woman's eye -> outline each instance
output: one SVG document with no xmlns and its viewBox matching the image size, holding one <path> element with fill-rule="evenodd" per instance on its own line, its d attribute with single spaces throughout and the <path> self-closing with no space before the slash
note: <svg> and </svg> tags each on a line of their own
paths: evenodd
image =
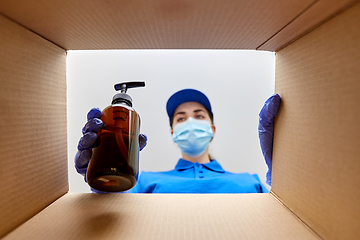
<svg viewBox="0 0 360 240">
<path fill-rule="evenodd" d="M 202 115 L 197 115 L 196 118 L 204 118 L 204 116 Z"/>
<path fill-rule="evenodd" d="M 181 117 L 177 119 L 177 122 L 180 122 L 185 121 L 185 118 Z"/>
</svg>

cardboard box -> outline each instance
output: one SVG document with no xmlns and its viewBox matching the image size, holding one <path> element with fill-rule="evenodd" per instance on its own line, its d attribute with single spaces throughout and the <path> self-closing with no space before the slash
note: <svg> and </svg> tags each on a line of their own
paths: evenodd
<svg viewBox="0 0 360 240">
<path fill-rule="evenodd" d="M 357 1 L 313 0 L 283 1 L 259 1 L 255 2 L 228 0 L 168 1 L 92 1 L 41 1 L 3 0 L 0 4 L 0 28 L 1 130 L 0 237 L 10 239 L 357 239 L 360 234 L 360 139 L 359 111 L 360 93 L 360 5 Z M 270 194 L 173 194 L 112 194 L 106 195 L 69 193 L 67 176 L 66 109 L 66 51 L 76 49 L 255 49 L 276 51 L 276 91 L 282 96 L 282 105 L 275 123 L 273 182 Z"/>
</svg>

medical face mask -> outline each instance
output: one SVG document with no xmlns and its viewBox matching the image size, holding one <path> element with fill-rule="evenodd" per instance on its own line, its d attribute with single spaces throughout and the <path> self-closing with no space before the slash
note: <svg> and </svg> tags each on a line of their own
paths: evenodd
<svg viewBox="0 0 360 240">
<path fill-rule="evenodd" d="M 194 119 L 190 117 L 184 122 L 178 124 L 174 126 L 173 131 L 173 141 L 178 145 L 182 152 L 191 157 L 197 157 L 203 154 L 207 148 L 209 143 L 213 136 L 213 132 L 211 127 L 211 123 L 205 120 Z"/>
</svg>

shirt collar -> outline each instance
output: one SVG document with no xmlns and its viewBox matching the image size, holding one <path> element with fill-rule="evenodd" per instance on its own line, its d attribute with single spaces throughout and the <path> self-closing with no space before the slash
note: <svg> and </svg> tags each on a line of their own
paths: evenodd
<svg viewBox="0 0 360 240">
<path fill-rule="evenodd" d="M 182 159 L 180 159 L 175 167 L 175 169 L 179 171 L 188 169 L 193 167 L 197 164 L 199 164 L 200 163 L 195 163 Z M 224 173 L 225 172 L 224 170 L 218 162 L 214 159 L 210 162 L 205 164 L 200 164 L 202 165 L 208 169 L 212 171 Z"/>
</svg>

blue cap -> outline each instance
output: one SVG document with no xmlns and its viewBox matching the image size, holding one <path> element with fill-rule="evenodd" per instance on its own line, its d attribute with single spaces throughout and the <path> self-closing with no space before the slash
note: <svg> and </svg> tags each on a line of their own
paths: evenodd
<svg viewBox="0 0 360 240">
<path fill-rule="evenodd" d="M 212 117 L 213 115 L 210 102 L 206 95 L 199 91 L 194 89 L 183 89 L 173 94 L 168 100 L 166 106 L 167 113 L 169 117 L 170 123 L 171 126 L 171 121 L 174 113 L 177 107 L 183 103 L 188 102 L 196 102 L 201 104 L 208 110 Z"/>
</svg>

